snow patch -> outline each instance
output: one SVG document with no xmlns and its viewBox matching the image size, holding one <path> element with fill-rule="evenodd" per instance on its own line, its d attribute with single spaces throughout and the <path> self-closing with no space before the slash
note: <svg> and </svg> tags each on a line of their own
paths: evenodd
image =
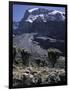
<svg viewBox="0 0 69 90">
<path fill-rule="evenodd" d="M 27 19 L 26 21 L 32 23 L 34 22 L 32 21 L 34 21 L 39 17 L 45 22 L 47 22 L 44 16 L 44 14 L 40 14 L 38 15 L 30 15 Z"/>
<path fill-rule="evenodd" d="M 34 22 L 30 19 L 28 19 L 25 21 L 32 23 Z"/>
<path fill-rule="evenodd" d="M 58 13 L 61 14 L 62 14 L 62 12 L 55 10 L 49 13 L 50 14 L 54 15 Z"/>
<path fill-rule="evenodd" d="M 30 13 L 36 10 L 38 10 L 38 8 L 35 8 L 28 10 Z"/>
</svg>

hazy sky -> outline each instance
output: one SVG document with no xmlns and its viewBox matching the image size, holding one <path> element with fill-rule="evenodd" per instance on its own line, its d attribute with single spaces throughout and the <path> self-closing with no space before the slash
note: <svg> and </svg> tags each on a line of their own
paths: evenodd
<svg viewBox="0 0 69 90">
<path fill-rule="evenodd" d="M 13 21 L 20 21 L 21 19 L 21 17 L 22 19 L 24 15 L 26 10 L 28 9 L 35 8 L 44 8 L 52 10 L 58 10 L 64 12 L 65 12 L 65 8 L 63 7 L 58 7 L 46 6 L 39 6 L 27 5 L 19 5 L 15 4 L 14 6 L 13 4 Z"/>
</svg>

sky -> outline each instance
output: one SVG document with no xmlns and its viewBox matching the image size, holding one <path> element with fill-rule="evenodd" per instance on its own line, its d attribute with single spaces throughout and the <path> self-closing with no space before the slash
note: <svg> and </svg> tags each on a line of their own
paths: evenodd
<svg viewBox="0 0 69 90">
<path fill-rule="evenodd" d="M 13 21 L 16 21 L 17 22 L 21 20 L 21 17 L 22 19 L 24 15 L 26 10 L 28 9 L 37 8 L 45 8 L 51 10 L 56 10 L 60 11 L 65 12 L 65 8 L 63 7 L 59 7 L 47 6 L 37 6 L 33 5 L 35 6 L 31 5 L 22 5 L 14 4 L 13 7 Z"/>
</svg>

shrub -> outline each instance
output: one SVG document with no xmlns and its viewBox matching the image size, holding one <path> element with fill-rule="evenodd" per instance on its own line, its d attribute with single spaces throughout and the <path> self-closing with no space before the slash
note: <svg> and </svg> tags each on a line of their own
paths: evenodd
<svg viewBox="0 0 69 90">
<path fill-rule="evenodd" d="M 15 60 L 15 64 L 18 64 L 18 62 L 19 61 Z"/>
<path fill-rule="evenodd" d="M 21 51 L 22 63 L 22 64 L 26 66 L 29 65 L 29 56 L 31 55 L 27 50 L 23 49 Z"/>
<path fill-rule="evenodd" d="M 16 47 L 13 47 L 13 60 L 15 60 L 16 54 Z"/>
<path fill-rule="evenodd" d="M 57 60 L 59 57 L 61 53 L 61 51 L 57 49 L 53 48 L 49 48 L 48 51 L 48 57 L 51 63 L 52 63 L 52 67 L 54 67 L 54 66 L 57 61 Z"/>
</svg>

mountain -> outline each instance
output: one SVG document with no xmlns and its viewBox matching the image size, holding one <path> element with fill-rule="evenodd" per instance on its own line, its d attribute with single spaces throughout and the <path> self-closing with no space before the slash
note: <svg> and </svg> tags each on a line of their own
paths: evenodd
<svg viewBox="0 0 69 90">
<path fill-rule="evenodd" d="M 26 12 L 24 16 L 20 22 L 19 25 L 18 29 L 13 33 L 16 34 L 21 34 L 27 32 L 25 33 L 29 32 L 33 32 L 42 33 L 43 34 L 44 33 L 46 35 L 50 36 L 54 38 L 58 38 L 59 40 L 59 38 L 64 39 L 64 37 L 65 31 L 64 33 L 65 27 L 65 16 L 64 12 L 62 12 L 54 10 L 49 10 L 41 8 L 33 8 L 35 9 L 26 10 Z"/>
<path fill-rule="evenodd" d="M 20 22 L 13 22 L 13 36 L 15 36 L 18 31 L 19 23 Z"/>
<path fill-rule="evenodd" d="M 18 27 L 19 26 L 19 22 L 13 22 L 13 30 L 16 30 Z"/>
<path fill-rule="evenodd" d="M 50 47 L 58 48 L 59 49 L 64 52 L 64 48 L 65 32 L 65 14 L 66 13 L 55 10 L 50 10 L 42 8 L 33 8 L 31 9 L 26 10 L 25 14 L 24 15 L 24 16 L 18 24 L 14 23 L 13 24 L 13 34 L 17 36 L 16 38 L 18 38 L 18 40 L 16 39 L 14 40 L 17 40 L 17 43 L 21 38 L 21 44 L 19 41 L 19 46 L 22 47 L 23 45 L 21 45 L 25 43 L 22 43 L 23 40 L 24 42 L 23 37 L 23 33 L 24 35 L 24 39 L 29 33 L 29 36 L 27 40 L 25 42 L 28 40 L 31 40 L 29 39 L 31 35 L 31 33 L 33 38 L 30 43 L 31 43 L 32 46 L 32 42 L 38 42 L 34 44 L 36 44 L 37 47 L 37 43 L 39 43 L 39 47 L 45 49 L 49 48 Z M 29 47 L 28 46 L 28 42 L 27 45 L 25 45 L 23 46 Z M 32 33 L 37 33 L 35 34 Z M 20 39 L 19 37 L 20 35 Z M 21 37 L 22 35 L 22 39 Z"/>
</svg>

